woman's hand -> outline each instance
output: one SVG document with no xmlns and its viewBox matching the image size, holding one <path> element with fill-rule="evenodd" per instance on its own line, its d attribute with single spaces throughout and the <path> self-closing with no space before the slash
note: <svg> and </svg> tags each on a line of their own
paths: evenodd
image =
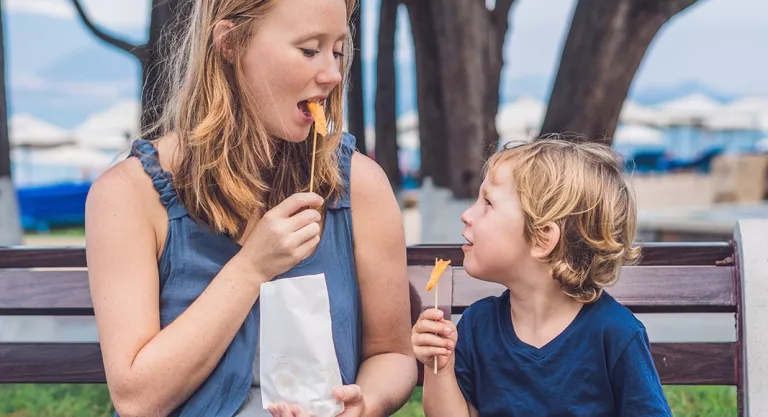
<svg viewBox="0 0 768 417">
<path fill-rule="evenodd" d="M 320 226 L 321 216 L 318 210 L 311 207 L 322 207 L 323 199 L 315 193 L 297 193 L 292 195 L 262 216 L 251 229 L 246 232 L 242 250 L 238 253 L 259 275 L 262 279 L 269 281 L 278 275 L 287 271 L 312 253 L 319 242 L 321 230 Z"/>
<path fill-rule="evenodd" d="M 337 417 L 358 417 L 362 416 L 365 408 L 364 400 L 361 389 L 358 385 L 346 385 L 334 390 L 334 395 L 338 400 L 344 404 L 344 411 Z"/>
<path fill-rule="evenodd" d="M 301 408 L 303 407 L 296 405 L 278 404 L 276 405 L 272 405 L 268 407 L 269 412 L 271 413 L 273 417 L 312 417 Z"/>
<path fill-rule="evenodd" d="M 344 411 L 337 417 L 359 417 L 363 415 L 364 408 L 364 402 L 360 387 L 356 385 L 346 385 L 334 390 L 333 394 L 338 401 L 344 404 Z M 302 407 L 297 405 L 278 404 L 269 406 L 268 409 L 273 417 L 311 417 Z"/>
<path fill-rule="evenodd" d="M 417 359 L 430 368 L 434 368 L 434 357 L 438 356 L 437 367 L 438 370 L 442 370 L 450 361 L 454 353 L 454 349 L 458 338 L 457 334 L 456 327 L 451 321 L 444 320 L 442 311 L 438 309 L 427 309 L 420 315 L 419 319 L 413 327 L 411 339 L 414 353 Z"/>
</svg>

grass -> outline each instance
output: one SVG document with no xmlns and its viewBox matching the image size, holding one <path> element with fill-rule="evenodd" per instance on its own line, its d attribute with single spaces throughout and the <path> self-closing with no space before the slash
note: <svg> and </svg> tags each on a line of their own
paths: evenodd
<svg viewBox="0 0 768 417">
<path fill-rule="evenodd" d="M 74 227 L 52 228 L 49 232 L 40 233 L 36 231 L 28 230 L 25 231 L 25 234 L 31 236 L 43 235 L 52 236 L 74 236 L 78 237 L 85 236 L 85 229 L 83 225 L 78 227 Z"/>
<path fill-rule="evenodd" d="M 103 417 L 112 416 L 114 411 L 105 385 L 93 384 L 8 384 L 0 386 L 0 417 Z M 733 387 L 713 386 L 665 386 L 664 389 L 673 412 L 674 417 L 735 417 L 737 413 L 737 404 L 736 392 Z M 417 388 L 406 405 L 392 416 L 397 417 L 424 417 L 421 406 L 422 394 L 421 389 Z"/>
<path fill-rule="evenodd" d="M 0 416 L 7 417 L 103 417 L 112 416 L 114 412 L 106 386 L 102 384 L 9 384 L 0 386 Z"/>
</svg>

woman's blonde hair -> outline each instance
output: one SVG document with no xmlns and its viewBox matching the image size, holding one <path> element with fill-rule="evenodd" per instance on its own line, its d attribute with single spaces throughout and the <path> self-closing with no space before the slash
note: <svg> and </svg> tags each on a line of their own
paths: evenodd
<svg viewBox="0 0 768 417">
<path fill-rule="evenodd" d="M 165 104 L 158 123 L 144 134 L 156 137 L 173 133 L 179 137 L 179 158 L 174 167 L 174 183 L 178 196 L 192 217 L 206 224 L 216 231 L 236 237 L 256 210 L 267 211 L 295 192 L 308 190 L 312 147 L 312 131 L 306 141 L 296 143 L 271 137 L 259 120 L 258 105 L 250 93 L 240 59 L 259 22 L 276 0 L 196 0 L 191 14 L 183 17 L 173 26 L 183 30 L 167 32 L 166 37 L 175 32 L 180 35 L 164 40 L 167 46 L 169 71 L 166 91 L 161 93 Z M 345 41 L 341 66 L 342 82 L 331 93 L 326 101 L 328 134 L 325 138 L 318 134 L 315 167 L 315 191 L 328 202 L 339 197 L 342 187 L 336 152 L 342 137 L 342 99 L 353 54 L 350 35 Z M 236 56 L 227 59 L 215 45 L 213 33 L 215 25 L 224 19 L 234 23 L 225 40 Z M 357 0 L 346 0 L 348 23 L 351 18 Z"/>
<path fill-rule="evenodd" d="M 621 158 L 608 146 L 575 138 L 564 140 L 556 136 L 550 136 L 529 143 L 503 149 L 489 159 L 485 170 L 492 175 L 498 169 L 511 169 L 525 221 L 524 235 L 529 244 L 542 245 L 545 241 L 544 227 L 551 221 L 560 227 L 560 239 L 548 259 L 552 277 L 558 281 L 566 294 L 584 303 L 594 302 L 602 293 L 604 288 L 617 281 L 621 266 L 637 263 L 641 249 L 635 245 L 637 215 L 635 198 L 625 178 Z"/>
</svg>

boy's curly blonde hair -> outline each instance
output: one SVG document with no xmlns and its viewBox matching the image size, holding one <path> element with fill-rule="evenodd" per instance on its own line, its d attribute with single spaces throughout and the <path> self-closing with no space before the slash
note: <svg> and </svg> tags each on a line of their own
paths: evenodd
<svg viewBox="0 0 768 417">
<path fill-rule="evenodd" d="M 542 244 L 545 238 L 543 229 L 549 221 L 560 226 L 560 239 L 548 259 L 552 276 L 560 283 L 565 293 L 581 302 L 589 303 L 598 299 L 604 288 L 616 282 L 621 266 L 634 264 L 639 260 L 640 248 L 634 245 L 637 219 L 635 198 L 625 179 L 622 160 L 609 146 L 576 138 L 563 139 L 557 136 L 548 136 L 533 142 L 503 149 L 492 156 L 486 166 L 486 174 L 502 167 L 511 169 L 521 206 L 525 216 L 525 238 L 529 244 Z"/>
</svg>

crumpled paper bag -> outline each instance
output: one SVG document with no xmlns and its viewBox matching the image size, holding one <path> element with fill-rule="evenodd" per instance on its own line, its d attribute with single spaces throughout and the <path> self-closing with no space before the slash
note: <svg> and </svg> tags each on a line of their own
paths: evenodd
<svg viewBox="0 0 768 417">
<path fill-rule="evenodd" d="M 341 413 L 345 407 L 333 396 L 333 389 L 342 386 L 341 374 L 333 342 L 329 299 L 324 274 L 277 279 L 260 285 L 260 384 L 263 408 L 267 408 L 273 404 L 284 403 L 301 405 L 312 417 L 334 417 Z"/>
</svg>

